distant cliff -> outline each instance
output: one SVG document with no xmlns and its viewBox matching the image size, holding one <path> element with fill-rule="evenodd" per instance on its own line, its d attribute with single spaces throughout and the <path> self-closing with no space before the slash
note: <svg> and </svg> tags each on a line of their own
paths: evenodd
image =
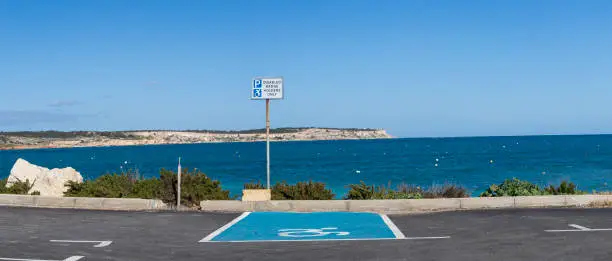
<svg viewBox="0 0 612 261">
<path fill-rule="evenodd" d="M 82 147 L 162 144 L 179 144 L 221 142 L 252 142 L 265 140 L 265 129 L 257 129 L 253 130 L 231 131 L 198 130 L 176 131 L 153 130 L 100 132 L 90 131 L 64 132 L 54 131 L 32 132 L 0 132 L 0 149 L 49 148 Z M 319 140 L 377 139 L 393 138 L 384 130 L 378 129 L 349 129 L 327 128 L 280 128 L 271 130 L 270 139 L 274 141 Z"/>
</svg>

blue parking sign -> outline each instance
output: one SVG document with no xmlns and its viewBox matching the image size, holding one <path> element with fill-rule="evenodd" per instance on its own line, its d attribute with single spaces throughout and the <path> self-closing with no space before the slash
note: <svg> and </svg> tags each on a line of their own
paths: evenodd
<svg viewBox="0 0 612 261">
<path fill-rule="evenodd" d="M 254 80 L 254 88 L 258 88 L 261 89 L 262 87 L 262 81 L 261 79 L 258 79 Z"/>
</svg>

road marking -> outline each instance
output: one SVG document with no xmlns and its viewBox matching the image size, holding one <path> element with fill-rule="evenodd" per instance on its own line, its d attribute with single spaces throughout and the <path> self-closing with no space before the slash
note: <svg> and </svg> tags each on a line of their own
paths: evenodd
<svg viewBox="0 0 612 261">
<path fill-rule="evenodd" d="M 340 239 L 362 239 L 379 238 L 396 239 L 396 237 L 388 226 L 378 214 L 372 213 L 337 212 L 311 212 L 307 213 L 297 212 L 253 212 L 214 237 L 208 236 L 209 241 L 220 241 L 224 242 L 235 241 L 265 241 L 290 240 L 294 241 L 307 240 Z"/>
<path fill-rule="evenodd" d="M 575 224 L 569 224 L 570 227 L 573 227 L 580 230 L 590 230 L 589 228 Z"/>
<path fill-rule="evenodd" d="M 574 229 L 572 230 L 545 230 L 545 232 L 589 232 L 606 231 L 612 231 L 612 229 L 596 229 L 580 230 Z"/>
<path fill-rule="evenodd" d="M 200 242 L 209 242 L 215 237 L 222 233 L 222 232 L 226 230 L 240 221 L 248 216 L 251 212 L 245 212 L 230 222 L 218 229 L 199 241 Z"/>
<path fill-rule="evenodd" d="M 208 241 L 214 243 L 247 243 L 270 242 L 305 242 L 328 241 L 371 241 L 394 240 L 421 240 L 444 239 L 450 239 L 450 236 L 439 236 L 437 237 L 406 237 L 401 239 L 395 238 L 360 238 L 338 239 L 315 239 L 293 240 L 255 240 L 257 241 L 249 240 L 223 241 Z"/>
<path fill-rule="evenodd" d="M 105 247 L 110 245 L 113 241 L 89 241 L 71 240 L 50 240 L 50 242 L 54 242 L 71 243 L 99 243 L 93 246 L 93 247 L 100 248 Z"/>
<path fill-rule="evenodd" d="M 285 237 L 296 237 L 300 238 L 305 237 L 309 237 L 326 236 L 332 234 L 339 236 L 346 236 L 350 234 L 350 232 L 340 231 L 328 231 L 331 230 L 336 230 L 339 228 L 333 227 L 328 227 L 324 228 L 316 229 L 309 228 L 311 229 L 300 229 L 302 228 L 294 229 L 278 229 L 278 236 Z"/>
<path fill-rule="evenodd" d="M 399 240 L 403 239 L 414 240 L 441 239 L 447 239 L 451 236 L 419 237 L 406 237 L 388 216 L 374 213 L 338 212 L 313 212 L 309 213 L 293 212 L 248 212 L 241 215 L 222 227 L 197 242 L 272 242 L 319 241 L 360 240 Z"/>
<path fill-rule="evenodd" d="M 401 231 L 392 221 L 386 214 L 380 214 L 380 215 L 384 222 L 391 230 L 397 239 L 404 239 L 406 238 L 404 234 Z"/>
<path fill-rule="evenodd" d="M 84 258 L 84 256 L 74 256 L 70 257 L 62 261 L 76 261 L 82 259 L 80 258 Z"/>
<path fill-rule="evenodd" d="M 593 229 L 582 226 L 575 224 L 569 224 L 568 226 L 575 228 L 575 229 L 556 230 L 545 230 L 545 232 L 588 232 L 607 231 L 612 231 L 612 228 L 604 229 Z"/>
<path fill-rule="evenodd" d="M 33 259 L 26 259 L 8 258 L 0 258 L 0 260 L 13 261 L 76 261 L 81 259 L 85 257 L 83 256 L 72 256 L 62 260 L 51 260 Z"/>
</svg>

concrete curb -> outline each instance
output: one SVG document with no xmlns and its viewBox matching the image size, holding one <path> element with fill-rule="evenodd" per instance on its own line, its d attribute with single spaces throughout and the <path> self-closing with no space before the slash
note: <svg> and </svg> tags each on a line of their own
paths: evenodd
<svg viewBox="0 0 612 261">
<path fill-rule="evenodd" d="M 241 212 L 274 211 L 283 212 L 287 211 L 296 212 L 346 211 L 357 212 L 400 213 L 463 210 L 514 208 L 572 207 L 583 207 L 596 202 L 612 201 L 612 195 L 561 195 L 557 196 L 531 196 L 521 197 L 459 198 L 425 199 L 385 200 L 309 200 L 254 202 L 230 201 L 201 201 L 201 211 L 212 212 Z"/>
<path fill-rule="evenodd" d="M 499 197 L 485 198 L 453 198 L 431 199 L 381 200 L 294 200 L 247 202 L 231 200 L 201 201 L 201 211 L 212 212 L 243 212 L 247 211 L 256 212 L 269 211 L 288 212 L 328 212 L 332 211 L 347 212 L 407 213 L 414 212 L 463 210 L 505 208 L 562 207 L 582 207 L 599 202 L 612 202 L 612 195 L 562 195 L 558 196 Z M 157 210 L 170 210 L 171 208 L 160 200 L 144 199 L 116 198 L 53 197 L 21 195 L 0 194 L 0 206 L 83 209 L 102 210 L 152 211 Z"/>
<path fill-rule="evenodd" d="M 49 208 L 91 209 L 94 210 L 126 210 L 130 211 L 145 210 L 160 210 L 169 209 L 167 205 L 160 200 L 144 199 L 116 198 L 96 198 L 74 197 L 50 197 L 40 196 L 20 195 L 2 194 L 0 197 L 0 206 L 30 207 Z"/>
</svg>

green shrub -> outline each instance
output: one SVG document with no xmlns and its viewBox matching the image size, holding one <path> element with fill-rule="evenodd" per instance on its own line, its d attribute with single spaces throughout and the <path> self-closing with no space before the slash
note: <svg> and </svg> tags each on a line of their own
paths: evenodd
<svg viewBox="0 0 612 261">
<path fill-rule="evenodd" d="M 380 191 L 373 194 L 373 198 L 371 199 L 419 199 L 423 198 L 423 195 L 419 193 L 408 193 L 397 191 L 386 189 L 382 190 L 380 190 Z"/>
<path fill-rule="evenodd" d="M 176 205 L 177 189 L 177 173 L 172 171 L 161 169 L 159 178 L 141 179 L 137 172 L 127 171 L 129 172 L 118 174 L 106 174 L 99 177 L 94 180 L 90 180 L 80 183 L 69 181 L 66 184 L 67 190 L 64 194 L 65 196 L 82 197 L 132 198 L 155 199 L 160 199 L 167 204 Z M 191 171 L 184 169 L 181 178 L 181 204 L 189 207 L 198 206 L 201 200 L 223 200 L 230 199 L 229 191 L 221 189 L 220 182 L 209 178 L 203 173 L 199 171 Z"/>
<path fill-rule="evenodd" d="M 330 200 L 334 198 L 335 194 L 329 189 L 325 188 L 325 184 L 320 182 L 314 182 L 310 181 L 308 182 L 299 182 L 294 185 L 287 184 L 286 182 L 277 183 L 272 187 L 271 191 L 273 200 Z"/>
<path fill-rule="evenodd" d="M 507 179 L 502 183 L 498 185 L 492 185 L 485 191 L 479 196 L 484 197 L 489 197 L 512 196 L 530 196 L 543 195 L 544 191 L 537 185 L 527 181 L 523 181 L 516 178 L 511 179 Z"/>
<path fill-rule="evenodd" d="M 324 183 L 308 181 L 310 182 L 299 182 L 293 185 L 288 184 L 285 182 L 276 183 L 271 189 L 272 199 L 275 200 L 331 200 L 335 196 L 330 189 L 326 189 Z M 265 186 L 258 181 L 257 183 L 247 183 L 242 187 L 245 189 L 265 189 Z"/>
<path fill-rule="evenodd" d="M 69 188 L 64 194 L 65 196 L 80 197 L 94 197 L 117 198 L 131 197 L 132 188 L 136 180 L 134 180 L 127 174 L 123 173 L 121 174 L 106 174 L 99 177 L 94 180 L 88 180 L 81 183 L 69 181 L 64 185 Z"/>
<path fill-rule="evenodd" d="M 492 185 L 479 196 L 484 197 L 514 196 L 525 196 L 548 195 L 567 195 L 584 194 L 585 192 L 578 190 L 575 184 L 571 182 L 564 181 L 558 186 L 551 185 L 543 189 L 537 185 L 527 181 L 523 181 L 516 178 L 509 179 L 498 185 Z"/>
<path fill-rule="evenodd" d="M 228 190 L 223 190 L 220 185 L 219 181 L 210 179 L 207 175 L 198 170 L 190 172 L 188 169 L 183 169 L 181 175 L 181 204 L 190 207 L 199 206 L 201 200 L 227 200 L 231 199 Z M 177 180 L 178 178 L 177 173 L 169 170 L 162 169 L 160 172 L 160 177 L 162 189 L 161 192 L 160 199 L 166 203 L 174 205 L 176 204 L 177 187 Z"/>
<path fill-rule="evenodd" d="M 461 198 L 470 197 L 470 194 L 467 189 L 461 186 L 454 184 L 446 184 L 442 185 L 434 185 L 423 192 L 423 198 Z"/>
<path fill-rule="evenodd" d="M 432 198 L 448 198 L 469 197 L 468 190 L 460 186 L 451 184 L 439 185 L 435 185 L 426 189 L 414 185 L 402 184 L 395 189 L 390 189 L 391 185 L 387 187 L 382 186 L 368 185 L 361 181 L 360 184 L 350 184 L 348 192 L 344 199 L 357 200 L 380 199 L 409 199 Z"/>
<path fill-rule="evenodd" d="M 140 180 L 134 183 L 131 190 L 133 192 L 128 196 L 132 198 L 155 199 L 159 199 L 161 194 L 162 188 L 162 183 L 160 179 L 156 178 L 152 178 L 150 179 L 146 179 Z"/>
<path fill-rule="evenodd" d="M 410 186 L 404 186 L 395 191 L 382 186 L 368 185 L 362 181 L 358 184 L 349 184 L 349 190 L 346 195 L 344 199 L 357 200 L 384 199 L 403 199 L 422 198 L 422 195 L 416 190 L 416 187 Z"/>
<path fill-rule="evenodd" d="M 560 185 L 557 187 L 550 185 L 545 189 L 545 193 L 551 195 L 570 195 L 581 194 L 585 194 L 585 192 L 578 190 L 576 185 L 572 182 L 562 181 Z"/>
<path fill-rule="evenodd" d="M 68 189 L 64 192 L 64 196 L 71 197 L 85 197 L 90 196 L 86 191 L 86 187 L 88 187 L 88 183 L 91 181 L 86 181 L 82 183 L 81 183 L 76 182 L 68 180 L 64 186 Z"/>
<path fill-rule="evenodd" d="M 364 200 L 373 199 L 373 196 L 377 188 L 373 185 L 367 185 L 362 181 L 358 184 L 349 184 L 348 186 L 349 190 L 346 195 L 344 199 L 355 200 Z"/>
<path fill-rule="evenodd" d="M 11 186 L 7 188 L 6 185 L 8 183 L 8 179 L 9 178 L 0 180 L 0 194 L 16 194 L 27 195 L 30 189 L 34 186 L 34 181 L 32 184 L 27 178 L 24 182 L 18 179 L 15 183 L 14 181 Z M 40 194 L 39 191 L 38 194 Z"/>
</svg>

